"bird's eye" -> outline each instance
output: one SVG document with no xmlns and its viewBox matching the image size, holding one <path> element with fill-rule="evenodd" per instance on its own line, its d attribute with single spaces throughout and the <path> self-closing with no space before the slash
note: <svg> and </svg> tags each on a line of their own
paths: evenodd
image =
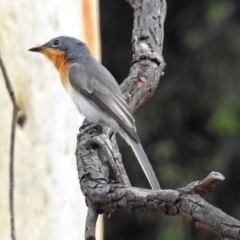
<svg viewBox="0 0 240 240">
<path fill-rule="evenodd" d="M 55 39 L 52 44 L 55 48 L 56 47 L 60 44 L 60 41 L 57 39 Z"/>
</svg>

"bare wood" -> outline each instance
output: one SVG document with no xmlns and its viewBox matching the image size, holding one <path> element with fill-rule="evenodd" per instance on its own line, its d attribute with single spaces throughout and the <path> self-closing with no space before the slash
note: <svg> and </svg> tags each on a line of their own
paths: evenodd
<svg viewBox="0 0 240 240">
<path fill-rule="evenodd" d="M 19 109 L 19 107 L 16 101 L 15 94 L 10 80 L 7 73 L 4 63 L 0 53 L 0 65 L 5 82 L 7 90 L 10 96 L 13 106 L 13 111 L 11 129 L 10 151 L 9 170 L 9 196 L 10 212 L 10 216 L 11 236 L 12 240 L 16 240 L 15 225 L 14 204 L 14 159 L 15 139 L 15 134 L 17 122 L 17 116 Z"/>
<path fill-rule="evenodd" d="M 202 196 L 214 190 L 217 185 L 225 179 L 225 177 L 221 174 L 217 172 L 211 172 L 207 177 L 200 181 L 197 181 L 190 184 L 185 187 L 193 190 L 197 193 Z"/>
</svg>

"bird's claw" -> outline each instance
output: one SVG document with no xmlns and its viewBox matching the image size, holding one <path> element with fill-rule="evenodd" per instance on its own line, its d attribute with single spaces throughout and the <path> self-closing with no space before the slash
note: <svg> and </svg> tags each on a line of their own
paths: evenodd
<svg viewBox="0 0 240 240">
<path fill-rule="evenodd" d="M 83 124 L 79 129 L 79 132 L 78 137 L 79 137 L 83 136 L 87 131 L 90 135 L 92 133 L 91 131 L 95 129 L 98 130 L 102 131 L 100 130 L 102 130 L 102 126 L 100 125 L 98 124 L 100 123 L 85 123 L 87 124 Z"/>
</svg>

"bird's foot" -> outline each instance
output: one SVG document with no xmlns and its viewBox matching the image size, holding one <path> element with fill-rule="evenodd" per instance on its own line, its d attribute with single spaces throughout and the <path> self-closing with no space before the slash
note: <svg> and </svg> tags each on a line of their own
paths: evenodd
<svg viewBox="0 0 240 240">
<path fill-rule="evenodd" d="M 95 123 L 95 122 L 93 123 L 88 123 L 84 124 L 79 128 L 79 132 L 78 136 L 80 137 L 86 133 L 87 131 L 90 135 L 92 133 L 90 132 L 94 130 L 94 129 L 102 131 L 100 130 L 102 130 L 102 126 L 99 125 L 99 123 Z"/>
</svg>

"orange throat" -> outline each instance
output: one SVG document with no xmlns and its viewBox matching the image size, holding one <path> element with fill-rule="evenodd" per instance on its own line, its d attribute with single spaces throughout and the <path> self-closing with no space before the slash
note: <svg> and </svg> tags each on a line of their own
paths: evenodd
<svg viewBox="0 0 240 240">
<path fill-rule="evenodd" d="M 68 73 L 69 61 L 65 59 L 65 53 L 64 51 L 48 48 L 44 48 L 42 51 L 42 52 L 54 65 L 58 71 L 60 76 L 61 81 L 64 87 L 66 88 L 69 84 Z"/>
</svg>

